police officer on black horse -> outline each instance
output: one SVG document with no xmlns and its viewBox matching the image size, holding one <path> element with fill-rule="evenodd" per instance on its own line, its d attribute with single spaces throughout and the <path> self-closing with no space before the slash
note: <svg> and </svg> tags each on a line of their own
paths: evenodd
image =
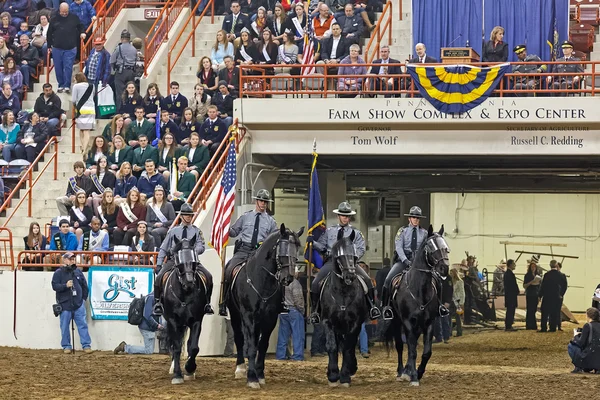
<svg viewBox="0 0 600 400">
<path fill-rule="evenodd" d="M 246 261 L 249 257 L 262 243 L 270 234 L 278 230 L 277 225 L 274 218 L 267 213 L 267 204 L 272 202 L 269 192 L 265 189 L 260 189 L 253 198 L 256 202 L 255 209 L 247 212 L 240 216 L 234 224 L 230 227 L 229 234 L 230 237 L 239 237 L 234 248 L 234 254 L 227 264 L 224 276 L 222 301 L 219 305 L 219 315 L 223 316 L 227 316 L 227 303 L 229 294 L 231 274 L 234 267 Z"/>
<path fill-rule="evenodd" d="M 189 203 L 184 203 L 181 207 L 179 214 L 181 219 L 181 224 L 169 230 L 160 248 L 157 260 L 156 275 L 154 286 L 155 299 L 154 312 L 155 315 L 163 315 L 162 295 L 162 280 L 165 274 L 172 270 L 176 267 L 174 261 L 171 257 L 164 263 L 167 256 L 174 247 L 174 238 L 192 240 L 195 236 L 195 245 L 194 249 L 197 255 L 203 254 L 205 250 L 205 242 L 202 233 L 199 228 L 192 224 L 193 218 L 195 214 L 192 207 Z M 212 276 L 209 271 L 200 264 L 196 268 L 206 277 L 207 295 L 206 305 L 204 310 L 205 314 L 215 314 L 210 304 L 213 284 Z"/>
<path fill-rule="evenodd" d="M 334 264 L 334 259 L 328 256 L 333 246 L 337 242 L 338 232 L 343 231 L 343 237 L 348 237 L 355 231 L 354 245 L 356 250 L 356 254 L 359 260 L 363 256 L 366 250 L 365 240 L 361 232 L 349 224 L 350 217 L 356 214 L 348 202 L 343 202 L 332 212 L 338 215 L 339 223 L 328 228 L 326 232 L 321 236 L 317 242 L 312 242 L 315 249 L 326 254 L 327 258 L 311 286 L 311 300 L 314 310 L 310 317 L 311 323 L 315 324 L 320 322 L 320 317 L 318 311 L 318 306 L 320 295 L 320 285 L 323 279 L 332 271 Z M 361 276 L 368 288 L 367 299 L 370 308 L 369 315 L 371 320 L 379 319 L 381 313 L 374 303 L 374 288 L 369 275 L 357 264 L 356 273 Z M 314 239 L 310 235 L 306 240 L 310 242 Z"/>
</svg>

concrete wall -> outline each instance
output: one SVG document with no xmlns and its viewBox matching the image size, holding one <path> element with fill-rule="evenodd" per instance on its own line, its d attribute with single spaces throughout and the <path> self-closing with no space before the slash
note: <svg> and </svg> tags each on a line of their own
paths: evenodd
<svg viewBox="0 0 600 400">
<path fill-rule="evenodd" d="M 600 279 L 600 272 L 597 267 L 600 251 L 600 195 L 596 194 L 467 194 L 463 197 L 459 194 L 438 193 L 431 195 L 432 220 L 437 228 L 441 223 L 445 223 L 452 264 L 459 262 L 465 257 L 465 250 L 477 255 L 480 267 L 486 267 L 493 272 L 493 266 L 505 257 L 504 248 L 499 242 L 504 240 L 523 242 L 567 244 L 567 248 L 553 247 L 553 254 L 563 254 L 579 256 L 577 260 L 565 259 L 563 272 L 569 276 L 569 289 L 565 297 L 565 304 L 572 310 L 584 310 L 591 305 L 591 297 Z M 549 246 L 508 246 L 508 258 L 515 259 L 518 255 L 515 250 L 551 253 Z M 528 255 L 523 255 L 517 263 L 516 273 L 525 273 Z M 545 268 L 549 268 L 550 256 L 541 256 L 541 265 Z M 457 233 L 452 232 L 455 228 L 459 229 Z"/>
</svg>

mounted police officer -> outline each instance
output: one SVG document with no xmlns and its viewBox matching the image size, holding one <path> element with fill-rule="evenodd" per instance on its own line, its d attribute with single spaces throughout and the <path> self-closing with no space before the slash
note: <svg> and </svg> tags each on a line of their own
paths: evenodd
<svg viewBox="0 0 600 400">
<path fill-rule="evenodd" d="M 135 73 L 134 71 L 137 59 L 137 51 L 131 43 L 131 33 L 126 29 L 121 32 L 121 43 L 118 44 L 111 56 L 110 63 L 115 73 L 114 77 L 116 100 L 116 109 L 119 110 L 122 96 L 128 82 L 132 81 L 133 82 L 135 78 Z"/>
<path fill-rule="evenodd" d="M 181 224 L 169 230 L 160 248 L 157 260 L 156 275 L 154 286 L 155 300 L 154 315 L 162 315 L 164 310 L 162 304 L 162 279 L 164 275 L 175 268 L 175 264 L 172 256 L 163 264 L 167 256 L 175 246 L 174 239 L 176 238 L 180 240 L 185 239 L 192 240 L 195 236 L 195 245 L 194 250 L 198 256 L 204 253 L 205 249 L 205 242 L 202 233 L 198 227 L 192 225 L 193 218 L 195 214 L 192 207 L 189 203 L 184 203 L 181 207 L 179 214 L 181 219 Z M 206 278 L 207 282 L 207 302 L 204 310 L 205 314 L 215 314 L 210 304 L 213 284 L 212 277 L 209 271 L 200 264 L 196 267 Z"/>
<path fill-rule="evenodd" d="M 318 311 L 318 306 L 320 295 L 320 285 L 322 281 L 331 271 L 334 265 L 334 259 L 329 256 L 333 246 L 337 242 L 338 232 L 343 231 L 343 237 L 348 237 L 355 231 L 354 244 L 358 260 L 363 256 L 366 250 L 365 240 L 361 232 L 349 224 L 350 217 L 356 214 L 349 203 L 345 201 L 339 204 L 338 208 L 332 211 L 338 215 L 339 223 L 328 228 L 326 232 L 321 236 L 317 242 L 312 242 L 313 239 L 311 235 L 306 240 L 313 243 L 314 248 L 321 252 L 326 254 L 327 259 L 314 280 L 311 286 L 311 300 L 314 310 L 310 317 L 311 322 L 315 324 L 320 322 L 320 317 Z M 377 319 L 382 315 L 374 303 L 374 289 L 370 276 L 358 265 L 356 269 L 357 274 L 361 276 L 368 288 L 367 300 L 370 307 L 369 316 L 371 320 Z"/>
<path fill-rule="evenodd" d="M 566 90 L 579 89 L 582 76 L 577 74 L 583 74 L 584 68 L 582 64 L 573 62 L 582 60 L 580 58 L 573 56 L 573 43 L 569 41 L 564 41 L 561 45 L 564 56 L 555 61 L 565 61 L 565 64 L 556 64 L 552 66 L 552 73 L 569 73 L 574 74 L 569 76 L 565 75 L 556 77 L 550 76 L 547 77 L 547 83 L 548 87 L 556 90 L 561 89 Z M 559 96 L 566 96 L 568 93 L 560 93 Z"/>
<path fill-rule="evenodd" d="M 226 306 L 229 294 L 229 288 L 231 275 L 234 267 L 246 261 L 249 257 L 262 243 L 269 235 L 278 229 L 274 218 L 267 213 L 267 204 L 272 202 L 269 192 L 265 189 L 260 189 L 253 198 L 256 202 L 255 209 L 245 213 L 230 227 L 229 236 L 234 238 L 239 237 L 234 248 L 234 254 L 227 264 L 224 276 L 223 298 L 219 306 L 219 315 L 226 316 L 227 312 Z"/>
<path fill-rule="evenodd" d="M 403 214 L 408 217 L 408 225 L 399 229 L 395 238 L 395 248 L 396 254 L 395 263 L 386 278 L 382 291 L 383 318 L 388 320 L 393 318 L 393 311 L 389 305 L 391 289 L 391 282 L 393 278 L 411 266 L 416 251 L 427 237 L 428 233 L 426 229 L 420 227 L 420 219 L 427 218 L 422 213 L 421 207 L 414 206 L 410 208 L 409 214 Z"/>
</svg>

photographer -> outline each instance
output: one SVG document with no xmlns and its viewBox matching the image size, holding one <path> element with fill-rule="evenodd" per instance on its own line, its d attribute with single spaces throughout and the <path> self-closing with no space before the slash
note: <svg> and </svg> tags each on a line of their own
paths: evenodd
<svg viewBox="0 0 600 400">
<path fill-rule="evenodd" d="M 91 341 L 86 320 L 86 313 L 85 302 L 88 297 L 88 285 L 85 277 L 75 264 L 75 254 L 68 252 L 62 256 L 63 266 L 56 270 L 52 279 L 52 287 L 56 294 L 57 303 L 53 307 L 55 315 L 59 316 L 61 333 L 61 346 L 65 354 L 72 353 L 71 337 L 69 327 L 72 320 L 77 325 L 82 347 L 85 353 L 92 353 Z"/>
<path fill-rule="evenodd" d="M 123 341 L 113 350 L 114 354 L 124 353 L 129 354 L 153 354 L 155 345 L 155 331 L 165 329 L 159 322 L 159 317 L 153 314 L 154 296 L 154 292 L 152 292 L 145 297 L 145 302 L 142 321 L 138 327 L 144 342 L 144 346 L 136 346 L 130 345 Z"/>
<path fill-rule="evenodd" d="M 573 338 L 568 346 L 568 353 L 575 368 L 571 373 L 579 373 L 585 371 L 600 373 L 600 311 L 595 308 L 588 308 L 586 312 L 587 318 L 587 322 L 581 331 L 577 330 Z"/>
</svg>

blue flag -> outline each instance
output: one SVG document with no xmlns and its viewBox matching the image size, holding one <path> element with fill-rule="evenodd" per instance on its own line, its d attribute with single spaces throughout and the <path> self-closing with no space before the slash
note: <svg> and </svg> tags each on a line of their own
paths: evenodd
<svg viewBox="0 0 600 400">
<path fill-rule="evenodd" d="M 154 147 L 157 147 L 159 140 L 160 142 L 161 132 L 160 126 L 161 122 L 161 113 L 160 106 L 157 111 L 156 117 L 155 120 L 155 137 L 156 137 L 153 141 L 151 145 Z"/>
<path fill-rule="evenodd" d="M 307 236 L 312 236 L 315 242 L 319 239 L 326 229 L 322 204 L 321 199 L 316 165 L 318 156 L 315 151 L 313 160 L 310 183 L 308 205 L 308 228 Z M 320 269 L 324 262 L 323 257 L 320 252 L 313 247 L 312 254 L 312 265 Z M 309 259 L 309 247 L 307 242 L 304 255 L 306 261 L 310 264 Z"/>
<path fill-rule="evenodd" d="M 486 100 L 499 83 L 510 68 L 510 64 L 501 64 L 496 66 L 484 68 L 464 65 L 420 66 L 411 63 L 407 68 L 420 94 L 425 98 L 439 111 L 446 113 L 463 113 L 474 108 Z"/>
</svg>

